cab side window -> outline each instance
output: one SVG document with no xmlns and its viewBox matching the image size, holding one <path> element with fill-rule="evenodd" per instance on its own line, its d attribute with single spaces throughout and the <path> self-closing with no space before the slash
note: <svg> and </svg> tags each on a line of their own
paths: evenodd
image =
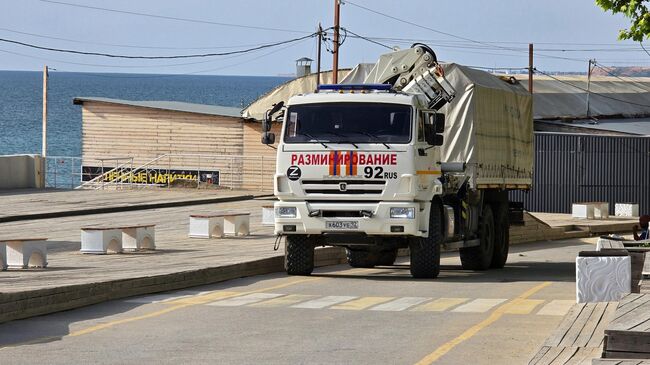
<svg viewBox="0 0 650 365">
<path fill-rule="evenodd" d="M 425 116 L 424 113 L 420 112 L 418 113 L 417 130 L 417 141 L 419 142 L 423 142 L 425 141 L 424 120 Z"/>
</svg>

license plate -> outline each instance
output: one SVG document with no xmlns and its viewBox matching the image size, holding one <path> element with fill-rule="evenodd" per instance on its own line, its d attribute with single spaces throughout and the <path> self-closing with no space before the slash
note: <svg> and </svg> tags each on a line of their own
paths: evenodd
<svg viewBox="0 0 650 365">
<path fill-rule="evenodd" d="M 326 221 L 326 228 L 329 229 L 338 229 L 349 230 L 358 229 L 359 225 L 357 221 Z"/>
</svg>

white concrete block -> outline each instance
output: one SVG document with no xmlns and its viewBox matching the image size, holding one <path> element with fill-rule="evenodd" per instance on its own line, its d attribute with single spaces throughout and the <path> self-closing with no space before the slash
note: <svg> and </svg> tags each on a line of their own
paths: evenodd
<svg viewBox="0 0 650 365">
<path fill-rule="evenodd" d="M 224 232 L 224 216 L 217 217 L 203 216 L 190 216 L 189 229 L 189 237 L 194 238 L 203 238 L 222 237 Z"/>
<path fill-rule="evenodd" d="M 42 240 L 25 241 L 18 240 L 14 241 L 6 241 L 6 256 L 7 266 L 10 268 L 47 267 L 47 246 L 46 241 Z"/>
<path fill-rule="evenodd" d="M 638 217 L 639 215 L 639 204 L 631 203 L 615 203 L 615 216 L 620 217 Z"/>
<path fill-rule="evenodd" d="M 274 206 L 265 206 L 263 207 L 262 208 L 262 225 L 274 226 L 275 222 L 274 210 Z"/>
<path fill-rule="evenodd" d="M 224 217 L 224 234 L 227 235 L 241 236 L 246 236 L 250 234 L 250 214 L 240 214 L 238 215 L 230 215 Z"/>
<path fill-rule="evenodd" d="M 609 203 L 603 202 L 602 203 L 598 203 L 594 204 L 594 218 L 599 219 L 608 219 L 609 217 Z"/>
<path fill-rule="evenodd" d="M 81 233 L 81 253 L 97 254 L 118 253 L 122 252 L 122 231 L 119 229 L 98 229 L 82 228 Z"/>
<path fill-rule="evenodd" d="M 593 204 L 583 203 L 575 203 L 573 204 L 572 205 L 572 217 L 575 218 L 590 219 L 594 219 L 594 206 Z"/>
<path fill-rule="evenodd" d="M 577 303 L 619 301 L 622 296 L 631 292 L 631 261 L 629 256 L 602 256 L 598 257 L 576 257 L 576 295 Z"/>
<path fill-rule="evenodd" d="M 122 248 L 125 250 L 135 251 L 144 249 L 149 250 L 155 250 L 155 226 L 145 226 L 141 227 L 126 227 L 122 228 Z"/>
<path fill-rule="evenodd" d="M 7 262 L 6 257 L 7 253 L 6 244 L 4 243 L 0 243 L 0 270 L 4 271 L 5 270 L 7 269 Z"/>
</svg>

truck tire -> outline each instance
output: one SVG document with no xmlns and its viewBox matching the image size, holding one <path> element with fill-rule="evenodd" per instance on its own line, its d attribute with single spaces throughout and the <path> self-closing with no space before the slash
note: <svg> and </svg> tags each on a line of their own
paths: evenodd
<svg viewBox="0 0 650 365">
<path fill-rule="evenodd" d="M 494 251 L 490 268 L 503 268 L 507 261 L 509 249 L 509 228 L 508 203 L 501 203 L 494 206 L 495 217 L 494 218 L 495 225 L 494 236 Z"/>
<path fill-rule="evenodd" d="M 314 266 L 314 250 L 315 246 L 310 238 L 305 235 L 287 235 L 285 245 L 285 269 L 288 275 L 301 275 L 306 276 L 312 273 Z"/>
<path fill-rule="evenodd" d="M 346 251 L 346 255 L 348 264 L 352 267 L 359 268 L 372 268 L 377 265 L 380 257 L 378 252 L 369 251 L 363 250 L 355 250 L 347 248 Z"/>
<path fill-rule="evenodd" d="M 442 238 L 441 233 L 441 207 L 439 201 L 433 201 L 431 205 L 431 209 L 429 221 L 428 233 L 428 237 L 413 237 L 409 239 L 410 262 L 410 272 L 414 278 L 435 278 L 439 275 L 440 269 L 440 246 Z"/>
<path fill-rule="evenodd" d="M 475 247 L 461 248 L 460 251 L 460 258 L 463 269 L 470 270 L 487 270 L 491 264 L 494 252 L 494 229 L 495 231 L 493 214 L 490 205 L 486 204 L 483 209 L 483 214 L 479 223 L 479 233 L 480 245 Z"/>
<path fill-rule="evenodd" d="M 397 257 L 398 253 L 398 249 L 391 249 L 393 250 L 381 251 L 379 254 L 377 265 L 384 266 L 388 266 L 393 265 Z"/>
</svg>

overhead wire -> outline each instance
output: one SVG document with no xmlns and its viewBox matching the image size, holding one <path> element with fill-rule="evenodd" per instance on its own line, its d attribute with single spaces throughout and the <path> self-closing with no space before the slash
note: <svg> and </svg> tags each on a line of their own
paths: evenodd
<svg viewBox="0 0 650 365">
<path fill-rule="evenodd" d="M 247 29 L 284 32 L 299 33 L 305 34 L 310 32 L 298 30 L 290 29 L 266 27 L 219 22 L 206 20 L 163 15 L 146 13 L 110 8 L 86 5 L 61 1 L 49 0 L 37 0 L 41 2 L 60 5 L 108 12 L 138 16 L 176 21 L 195 23 L 202 24 L 206 24 Z"/>
<path fill-rule="evenodd" d="M 200 70 L 175 74 L 167 74 L 145 75 L 121 76 L 96 73 L 86 73 L 88 72 L 79 73 L 85 76 L 103 78 L 132 79 L 140 79 L 163 78 L 173 77 L 190 76 L 204 73 L 217 71 L 240 65 L 246 64 L 267 56 L 274 54 L 302 43 L 304 40 L 303 41 L 292 43 L 265 53 L 250 59 L 214 68 Z M 243 54 L 230 57 L 223 59 L 230 59 L 244 56 Z M 71 71 L 60 70 L 66 72 L 73 72 Z"/>
<path fill-rule="evenodd" d="M 367 11 L 400 22 L 416 27 L 427 30 L 450 37 L 458 39 L 477 44 L 485 45 L 486 46 L 513 52 L 528 52 L 526 51 L 509 47 L 505 47 L 494 44 L 488 42 L 480 41 L 443 31 L 406 20 L 363 6 L 349 0 L 345 0 L 345 4 L 349 4 L 353 6 Z M 565 57 L 533 53 L 540 57 L 568 60 L 578 62 L 584 62 L 587 60 Z"/>
<path fill-rule="evenodd" d="M 392 47 L 377 41 L 373 40 L 370 38 L 362 36 L 354 32 L 349 30 L 349 29 L 341 27 L 345 30 L 345 31 L 360 39 L 370 42 L 385 48 L 393 50 L 394 48 Z"/>
<path fill-rule="evenodd" d="M 593 95 L 597 95 L 604 98 L 628 104 L 633 105 L 650 108 L 650 105 L 637 103 L 621 99 L 616 98 L 600 93 L 592 91 L 560 79 L 546 72 L 539 70 L 535 68 L 533 72 L 538 72 L 552 79 L 561 83 L 572 87 L 588 93 Z"/>
<path fill-rule="evenodd" d="M 193 47 L 170 47 L 158 46 L 136 45 L 117 44 L 92 41 L 86 41 L 67 38 L 44 35 L 0 27 L 0 31 L 3 31 L 16 34 L 27 35 L 33 37 L 55 40 L 57 40 L 74 43 L 114 47 L 123 48 L 149 49 L 166 50 L 198 50 L 221 49 L 227 49 L 258 46 L 265 44 L 263 43 L 248 44 L 225 46 L 215 46 Z"/>
<path fill-rule="evenodd" d="M 91 52 L 57 48 L 43 46 L 4 38 L 0 38 L 0 42 L 9 43 L 31 48 L 55 52 L 75 54 L 81 55 L 98 56 L 113 58 L 130 59 L 175 59 L 198 58 L 224 56 L 245 53 L 295 42 L 316 36 L 318 32 L 315 32 L 308 35 L 278 42 L 270 43 L 254 47 L 240 50 L 216 53 L 189 54 L 185 55 L 155 56 L 140 56 L 115 54 L 99 52 Z"/>
</svg>

